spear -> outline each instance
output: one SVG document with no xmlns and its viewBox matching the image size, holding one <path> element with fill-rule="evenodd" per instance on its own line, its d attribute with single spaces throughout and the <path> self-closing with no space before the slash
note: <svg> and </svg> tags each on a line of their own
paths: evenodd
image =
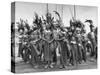
<svg viewBox="0 0 100 75">
<path fill-rule="evenodd" d="M 74 19 L 76 19 L 76 6 L 74 4 Z"/>
</svg>

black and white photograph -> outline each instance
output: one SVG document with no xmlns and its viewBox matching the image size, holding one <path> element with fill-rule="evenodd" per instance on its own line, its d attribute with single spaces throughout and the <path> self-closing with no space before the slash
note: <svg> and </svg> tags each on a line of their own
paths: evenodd
<svg viewBox="0 0 100 75">
<path fill-rule="evenodd" d="M 98 7 L 96 6 L 75 5 L 61 4 L 45 3 L 25 2 L 12 2 L 11 5 L 11 71 L 14 73 L 27 73 L 42 72 L 61 71 L 77 70 L 90 69 L 97 69 L 98 65 L 98 32 Z"/>
</svg>

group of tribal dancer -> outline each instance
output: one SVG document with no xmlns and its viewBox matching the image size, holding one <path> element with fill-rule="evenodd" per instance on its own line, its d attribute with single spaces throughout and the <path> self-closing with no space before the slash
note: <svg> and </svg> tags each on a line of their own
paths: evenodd
<svg viewBox="0 0 100 75">
<path fill-rule="evenodd" d="M 33 27 L 32 25 L 31 28 L 27 21 L 20 19 L 20 22 L 17 22 L 18 26 L 19 38 L 19 51 L 18 56 L 23 58 L 22 59 L 27 63 L 31 63 L 34 67 L 34 69 L 37 65 L 37 67 L 41 66 L 40 63 L 43 64 L 44 64 L 44 68 L 54 68 L 55 66 L 59 68 L 68 68 L 66 67 L 70 65 L 74 66 L 78 64 L 80 64 L 84 62 L 87 62 L 88 58 L 94 58 L 96 61 L 97 57 L 97 28 L 94 27 L 93 22 L 92 20 L 88 20 L 84 21 L 87 22 L 91 25 L 89 25 L 90 29 L 90 32 L 86 34 L 85 25 L 79 20 L 77 20 L 73 18 L 70 21 L 70 26 L 68 27 L 64 27 L 60 14 L 58 12 L 54 11 L 54 13 L 58 16 L 58 20 L 57 18 L 55 22 L 54 19 L 54 17 L 48 12 L 45 17 L 45 20 L 43 16 L 41 17 L 40 18 L 36 12 L 33 23 Z"/>
</svg>

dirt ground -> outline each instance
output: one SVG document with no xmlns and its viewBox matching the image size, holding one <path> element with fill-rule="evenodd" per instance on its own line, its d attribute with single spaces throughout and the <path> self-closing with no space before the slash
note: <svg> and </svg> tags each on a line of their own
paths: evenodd
<svg viewBox="0 0 100 75">
<path fill-rule="evenodd" d="M 76 65 L 78 66 L 70 66 L 72 65 L 66 67 L 68 68 L 65 69 L 55 68 L 51 68 L 53 69 L 49 68 L 47 69 L 43 68 L 43 64 L 42 66 L 41 64 L 39 68 L 33 68 L 33 66 L 32 65 L 28 63 L 24 63 L 23 61 L 19 62 L 16 63 L 15 72 L 18 73 L 24 73 L 37 72 L 42 72 L 55 71 L 60 71 L 67 70 L 65 71 L 71 70 L 75 70 L 88 69 L 96 69 L 97 67 L 97 61 L 96 60 L 88 59 L 87 62 L 81 62 L 83 63 Z"/>
</svg>

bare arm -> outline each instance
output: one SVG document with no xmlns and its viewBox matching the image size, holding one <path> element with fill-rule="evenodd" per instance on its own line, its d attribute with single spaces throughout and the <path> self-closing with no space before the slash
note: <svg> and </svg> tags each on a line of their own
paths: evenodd
<svg viewBox="0 0 100 75">
<path fill-rule="evenodd" d="M 44 37 L 41 37 L 42 40 L 47 41 Z"/>
<path fill-rule="evenodd" d="M 62 37 L 62 38 L 56 40 L 64 40 L 65 38 L 66 37 Z"/>
<path fill-rule="evenodd" d="M 52 40 L 48 41 L 50 43 L 55 39 L 53 38 Z"/>
</svg>

